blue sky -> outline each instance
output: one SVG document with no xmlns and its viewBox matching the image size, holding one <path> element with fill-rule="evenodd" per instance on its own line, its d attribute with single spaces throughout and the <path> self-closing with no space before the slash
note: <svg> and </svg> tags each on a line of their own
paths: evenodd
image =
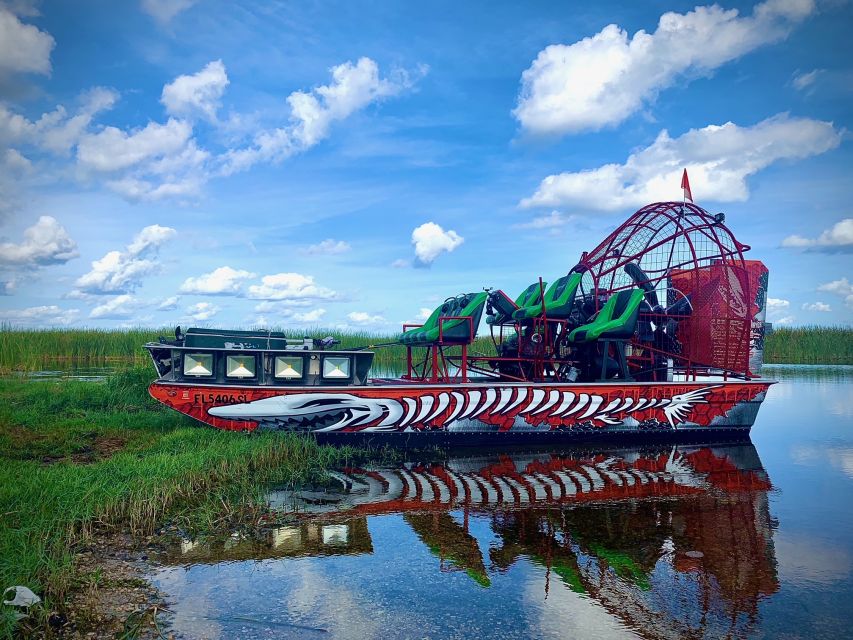
<svg viewBox="0 0 853 640">
<path fill-rule="evenodd" d="M 60 3 L 0 0 L 0 295 L 0 321 L 22 326 L 345 326 L 385 332 L 417 319 L 447 296 L 492 285 L 515 295 L 535 278 L 556 279 L 632 212 L 651 201 L 680 198 L 679 175 L 686 165 L 697 205 L 727 214 L 727 224 L 771 270 L 769 320 L 784 324 L 850 324 L 853 314 L 850 106 L 853 101 L 852 6 L 841 0 L 780 0 L 712 5 L 678 2 L 399 3 L 395 2 L 238 3 L 210 0 Z"/>
</svg>

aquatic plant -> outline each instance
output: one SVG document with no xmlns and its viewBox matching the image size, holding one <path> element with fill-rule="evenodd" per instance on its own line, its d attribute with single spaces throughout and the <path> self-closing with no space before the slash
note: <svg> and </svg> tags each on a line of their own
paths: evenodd
<svg viewBox="0 0 853 640">
<path fill-rule="evenodd" d="M 159 406 L 147 396 L 148 369 L 133 368 L 102 383 L 66 382 L 29 382 L 19 379 L 0 379 L 0 536 L 0 585 L 25 584 L 44 597 L 47 607 L 58 606 L 75 581 L 74 552 L 95 531 L 125 530 L 138 535 L 149 534 L 169 519 L 188 531 L 206 530 L 228 522 L 229 518 L 256 504 L 260 497 L 258 487 L 269 482 L 287 484 L 308 478 L 351 454 L 350 450 L 321 447 L 309 438 L 279 434 L 241 436 L 196 426 L 191 420 Z M 13 620 L 5 614 L 0 619 L 0 636 L 13 634 Z"/>
</svg>

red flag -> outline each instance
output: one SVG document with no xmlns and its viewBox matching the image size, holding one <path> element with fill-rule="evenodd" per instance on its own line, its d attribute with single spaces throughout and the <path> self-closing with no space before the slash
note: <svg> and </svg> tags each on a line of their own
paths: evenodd
<svg viewBox="0 0 853 640">
<path fill-rule="evenodd" d="M 690 186 L 687 172 L 686 167 L 683 172 L 681 183 L 681 188 L 683 189 L 683 193 L 684 201 L 688 199 L 693 202 L 692 194 Z"/>
</svg>

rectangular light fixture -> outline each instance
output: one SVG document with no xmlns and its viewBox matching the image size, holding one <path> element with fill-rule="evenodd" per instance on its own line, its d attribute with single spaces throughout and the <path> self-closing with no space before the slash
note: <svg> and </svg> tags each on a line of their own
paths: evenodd
<svg viewBox="0 0 853 640">
<path fill-rule="evenodd" d="M 322 372 L 325 379 L 348 379 L 350 376 L 350 357 L 337 357 L 327 356 L 323 358 Z"/>
<path fill-rule="evenodd" d="M 255 356 L 251 355 L 235 355 L 237 356 L 228 355 L 226 361 L 226 376 L 234 378 L 251 378 L 255 377 Z"/>
<path fill-rule="evenodd" d="M 338 524 L 336 525 L 327 525 L 323 526 L 321 531 L 323 544 L 333 546 L 343 546 L 348 543 L 349 533 L 347 525 L 343 524 Z"/>
<path fill-rule="evenodd" d="M 185 376 L 213 376 L 213 354 L 199 353 L 193 354 L 184 354 L 183 372 Z"/>
<path fill-rule="evenodd" d="M 300 356 L 296 357 L 290 356 L 275 356 L 274 375 L 277 378 L 292 379 L 301 379 L 303 376 L 304 359 Z"/>
</svg>

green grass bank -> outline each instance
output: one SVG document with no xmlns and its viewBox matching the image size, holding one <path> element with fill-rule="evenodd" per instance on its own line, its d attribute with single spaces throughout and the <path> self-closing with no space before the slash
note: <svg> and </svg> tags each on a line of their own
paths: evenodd
<svg viewBox="0 0 853 640">
<path fill-rule="evenodd" d="M 248 437 L 201 428 L 187 418 L 150 400 L 145 389 L 151 377 L 148 368 L 131 368 L 102 383 L 66 381 L 55 383 L 0 377 L 0 585 L 27 585 L 46 600 L 42 611 L 61 610 L 65 596 L 85 579 L 75 570 L 74 551 L 94 532 L 126 531 L 145 536 L 167 521 L 191 532 L 212 530 L 232 520 L 240 521 L 262 502 L 262 487 L 269 482 L 293 482 L 308 478 L 346 457 L 351 451 L 318 446 L 312 440 L 283 434 L 264 434 Z M 16 631 L 8 606 L 0 616 L 0 637 L 13 637 Z M 47 624 L 36 617 L 35 626 Z"/>
<path fill-rule="evenodd" d="M 141 347 L 144 343 L 156 340 L 159 335 L 171 336 L 173 328 L 112 330 L 90 329 L 66 329 L 32 330 L 3 327 L 0 331 L 0 371 L 31 371 L 45 368 L 45 363 L 70 362 L 79 365 L 95 365 L 112 362 L 139 364 L 148 363 L 148 355 Z M 853 364 L 853 328 L 809 326 L 796 328 L 778 328 L 765 338 L 765 362 L 775 364 Z M 322 336 L 331 335 L 340 340 L 343 348 L 355 347 L 392 342 L 393 336 L 361 332 L 345 332 L 318 327 L 307 331 L 287 332 L 290 337 L 299 338 L 303 335 Z M 405 349 L 401 345 L 377 348 L 374 363 L 374 371 L 397 371 L 405 364 Z M 477 338 L 472 351 L 490 354 L 494 353 L 489 336 Z"/>
</svg>

